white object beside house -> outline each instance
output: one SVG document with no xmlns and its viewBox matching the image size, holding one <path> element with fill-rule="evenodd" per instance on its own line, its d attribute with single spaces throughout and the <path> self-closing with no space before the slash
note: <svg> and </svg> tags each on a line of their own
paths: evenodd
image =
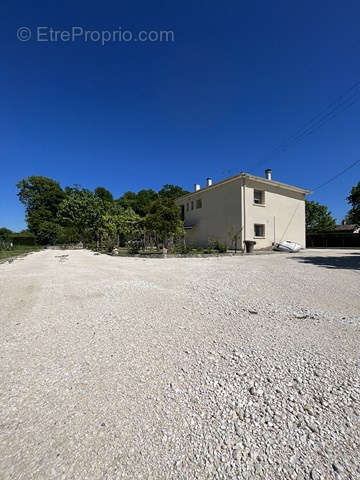
<svg viewBox="0 0 360 480">
<path fill-rule="evenodd" d="M 204 189 L 196 182 L 193 192 L 177 199 L 177 203 L 181 208 L 186 234 L 187 244 L 194 247 L 205 247 L 215 242 L 226 244 L 229 249 L 236 248 L 241 250 L 244 246 L 244 241 L 256 241 L 255 249 L 269 249 L 279 243 L 288 240 L 305 248 L 305 196 L 311 191 L 272 180 L 272 170 L 266 169 L 264 178 L 244 173 L 239 174 L 216 183 L 208 178 Z"/>
<path fill-rule="evenodd" d="M 290 241 L 286 240 L 286 241 L 281 242 L 274 245 L 274 249 L 279 251 L 283 251 L 293 253 L 300 251 L 302 247 L 301 245 L 295 242 Z"/>
</svg>

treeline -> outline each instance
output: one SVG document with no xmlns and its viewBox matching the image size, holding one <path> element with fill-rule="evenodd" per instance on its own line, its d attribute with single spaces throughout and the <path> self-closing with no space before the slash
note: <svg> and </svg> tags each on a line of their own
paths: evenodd
<svg viewBox="0 0 360 480">
<path fill-rule="evenodd" d="M 80 241 L 89 246 L 94 245 L 110 249 L 115 246 L 127 244 L 134 249 L 140 248 L 147 239 L 157 245 L 161 242 L 165 247 L 175 236 L 180 237 L 184 234 L 179 209 L 175 203 L 175 199 L 189 192 L 176 185 L 166 185 L 157 192 L 151 189 L 141 190 L 137 193 L 129 191 L 116 200 L 110 191 L 103 187 L 98 187 L 93 191 L 77 185 L 63 189 L 58 182 L 50 178 L 39 176 L 32 176 L 17 182 L 19 200 L 25 205 L 28 231 L 35 236 L 37 243 L 41 245 L 52 244 L 72 244 Z"/>
<path fill-rule="evenodd" d="M 312 201 L 306 201 L 306 230 L 307 234 L 325 232 L 334 231 L 336 227 L 336 222 L 330 211 L 329 211 L 327 206 L 319 204 L 318 202 Z M 360 225 L 360 180 L 351 190 L 348 197 L 346 199 L 351 208 L 346 215 L 344 221 L 345 224 L 349 224 Z"/>
</svg>

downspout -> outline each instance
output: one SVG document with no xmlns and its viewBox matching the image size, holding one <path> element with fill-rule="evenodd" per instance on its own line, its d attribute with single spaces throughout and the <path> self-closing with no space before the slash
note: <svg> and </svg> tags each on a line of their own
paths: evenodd
<svg viewBox="0 0 360 480">
<path fill-rule="evenodd" d="M 274 246 L 276 242 L 276 224 L 275 215 L 274 217 Z"/>
<path fill-rule="evenodd" d="M 243 211 L 242 220 L 242 224 L 243 240 L 243 244 L 246 239 L 246 213 L 245 194 L 245 179 L 243 179 L 242 184 L 242 213 Z M 242 246 L 244 249 L 243 245 Z"/>
</svg>

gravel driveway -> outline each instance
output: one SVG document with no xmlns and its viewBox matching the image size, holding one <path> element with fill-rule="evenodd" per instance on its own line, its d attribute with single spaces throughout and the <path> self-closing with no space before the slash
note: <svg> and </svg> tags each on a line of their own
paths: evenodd
<svg viewBox="0 0 360 480">
<path fill-rule="evenodd" d="M 235 479 L 313 479 L 360 479 L 360 387 L 359 383 L 360 251 L 339 250 L 307 251 L 292 255 L 282 254 L 237 257 L 165 259 L 116 258 L 85 251 L 62 251 L 46 250 L 0 266 L 0 379 L 0 479 L 72 479 L 150 479 Z"/>
</svg>

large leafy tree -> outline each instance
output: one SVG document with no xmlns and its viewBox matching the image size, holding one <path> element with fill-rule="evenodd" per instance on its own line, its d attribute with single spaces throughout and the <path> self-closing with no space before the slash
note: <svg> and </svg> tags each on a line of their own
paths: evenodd
<svg viewBox="0 0 360 480">
<path fill-rule="evenodd" d="M 144 189 L 136 193 L 130 191 L 123 193 L 125 194 L 116 201 L 118 205 L 125 209 L 131 209 L 137 214 L 143 217 L 148 213 L 151 205 L 158 197 L 158 194 L 154 190 L 150 189 Z"/>
<path fill-rule="evenodd" d="M 59 205 L 66 195 L 58 182 L 50 178 L 39 176 L 32 176 L 21 180 L 17 184 L 17 188 L 19 189 L 18 196 L 21 202 L 25 205 L 27 215 L 41 208 L 50 212 L 54 216 L 56 216 Z"/>
<path fill-rule="evenodd" d="M 111 192 L 105 188 L 100 186 L 101 187 L 97 187 L 94 191 L 95 195 L 96 196 L 104 201 L 106 201 L 111 203 L 114 201 L 113 196 Z"/>
<path fill-rule="evenodd" d="M 179 186 L 175 185 L 166 184 L 158 193 L 152 189 L 143 189 L 136 193 L 131 191 L 126 192 L 115 202 L 125 209 L 130 208 L 137 214 L 144 218 L 150 211 L 150 209 L 154 202 L 159 198 L 173 200 L 188 193 Z"/>
<path fill-rule="evenodd" d="M 346 218 L 347 222 L 348 223 L 353 224 L 360 225 L 360 180 L 357 185 L 353 187 L 348 197 L 347 198 L 348 203 L 350 204 L 352 208 L 349 211 Z"/>
<path fill-rule="evenodd" d="M 56 240 L 57 225 L 55 219 L 60 205 L 65 197 L 65 193 L 58 182 L 50 178 L 39 176 L 32 176 L 23 179 L 17 183 L 17 188 L 19 189 L 18 196 L 21 202 L 25 205 L 26 211 L 26 218 L 30 232 L 34 233 L 38 242 L 42 244 L 52 243 Z"/>
<path fill-rule="evenodd" d="M 107 213 L 102 216 L 100 232 L 105 239 L 115 238 L 121 236 L 124 240 L 128 240 L 135 235 L 139 235 L 142 231 L 142 220 L 140 216 L 135 213 L 132 209 L 128 209 L 121 211 L 119 210 L 116 214 Z"/>
<path fill-rule="evenodd" d="M 181 187 L 177 185 L 165 184 L 161 190 L 158 193 L 160 197 L 169 199 L 174 200 L 189 193 L 189 192 L 185 190 Z"/>
<path fill-rule="evenodd" d="M 83 239 L 87 239 L 92 236 L 96 236 L 101 227 L 103 214 L 104 216 L 107 212 L 107 207 L 106 203 L 92 192 L 90 190 L 78 187 L 67 188 L 67 192 L 66 197 L 61 204 L 58 211 L 57 219 L 60 224 L 65 227 L 73 227 Z"/>
<path fill-rule="evenodd" d="M 167 247 L 168 241 L 171 236 L 178 235 L 183 235 L 184 232 L 183 227 L 183 223 L 180 217 L 180 209 L 174 202 L 174 201 L 168 198 L 160 198 L 151 204 L 150 210 L 145 219 L 145 225 L 146 229 L 156 233 L 159 238 L 163 241 L 165 246 Z"/>
<path fill-rule="evenodd" d="M 336 222 L 332 215 L 327 206 L 319 204 L 318 202 L 312 201 L 306 201 L 306 229 L 307 233 L 313 233 L 332 230 L 336 227 Z"/>
</svg>

